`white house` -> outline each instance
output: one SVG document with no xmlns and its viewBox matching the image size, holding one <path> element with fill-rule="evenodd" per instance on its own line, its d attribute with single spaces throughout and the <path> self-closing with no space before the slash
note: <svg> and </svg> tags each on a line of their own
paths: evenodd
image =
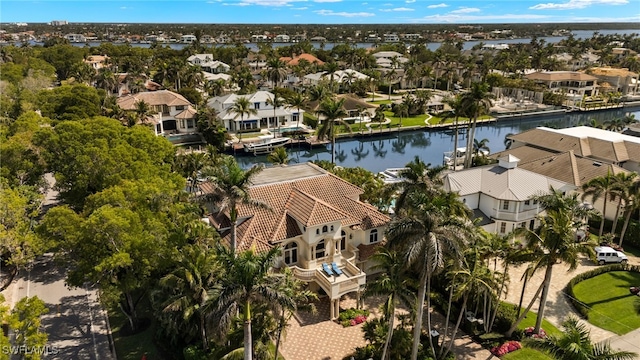
<svg viewBox="0 0 640 360">
<path fill-rule="evenodd" d="M 192 43 L 197 41 L 197 39 L 195 35 L 187 34 L 189 35 L 182 35 L 180 39 L 180 42 L 183 43 Z"/>
<path fill-rule="evenodd" d="M 279 34 L 274 38 L 274 42 L 279 43 L 286 43 L 290 42 L 291 39 L 289 35 L 283 34 Z"/>
<path fill-rule="evenodd" d="M 399 36 L 397 34 L 393 34 L 393 33 L 391 34 L 384 34 L 383 37 L 385 42 L 399 42 L 400 40 Z"/>
<path fill-rule="evenodd" d="M 230 69 L 230 65 L 220 61 L 213 59 L 213 54 L 195 54 L 188 57 L 187 60 L 191 65 L 199 66 L 205 71 L 211 73 L 227 73 Z"/>
<path fill-rule="evenodd" d="M 252 94 L 242 95 L 232 94 L 211 98 L 206 105 L 218 111 L 219 118 L 223 120 L 225 128 L 230 132 L 247 131 L 251 131 L 260 129 L 291 128 L 298 126 L 298 120 L 302 122 L 304 110 L 284 107 L 285 106 L 276 107 L 274 112 L 274 107 L 267 103 L 273 99 L 273 94 L 267 91 L 259 91 Z M 233 112 L 231 109 L 235 101 L 241 97 L 247 98 L 251 104 L 251 107 L 256 110 L 257 114 L 244 115 L 244 118 Z"/>
<path fill-rule="evenodd" d="M 480 218 L 480 224 L 487 232 L 502 234 L 507 234 L 519 227 L 528 227 L 532 229 L 538 225 L 537 217 L 543 210 L 538 203 L 530 199 L 535 195 L 542 195 L 549 192 L 550 186 L 559 191 L 568 192 L 575 190 L 576 186 L 541 175 L 518 167 L 519 159 L 512 155 L 508 155 L 498 159 L 499 163 L 450 173 L 444 177 L 444 186 L 445 190 L 458 193 L 464 203 L 474 212 L 475 218 Z"/>
<path fill-rule="evenodd" d="M 339 70 L 333 73 L 333 81 L 338 84 L 343 83 L 346 79 L 350 79 L 354 81 L 360 79 L 369 79 L 369 76 L 352 69 L 347 69 L 345 70 Z M 303 85 L 316 85 L 322 81 L 329 81 L 332 76 L 325 71 L 316 73 L 303 76 Z"/>
<path fill-rule="evenodd" d="M 241 251 L 252 248 L 261 253 L 279 245 L 283 249 L 277 268 L 289 267 L 298 279 L 307 283 L 312 291 L 322 290 L 329 296 L 331 320 L 339 316 L 339 303 L 342 296 L 353 293 L 359 298 L 366 282 L 366 276 L 373 268 L 370 257 L 378 246 L 382 245 L 384 230 L 391 219 L 371 205 L 359 201 L 361 189 L 310 163 L 305 163 L 288 166 L 267 168 L 256 175 L 249 190 L 250 198 L 269 204 L 269 209 L 258 209 L 241 205 L 238 210 L 237 249 Z M 211 209 L 212 213 L 207 219 L 217 229 L 224 241 L 230 242 L 230 220 L 227 212 L 221 212 Z M 203 183 L 200 189 L 206 194 L 213 190 L 209 184 Z M 327 273 L 323 267 L 332 268 L 333 263 L 340 272 L 338 276 L 333 269 Z"/>
<path fill-rule="evenodd" d="M 66 39 L 70 42 L 73 43 L 81 43 L 86 42 L 86 39 L 84 35 L 80 34 L 67 34 L 63 36 Z"/>
<path fill-rule="evenodd" d="M 197 112 L 193 107 L 191 103 L 181 95 L 168 90 L 158 90 L 160 91 L 143 92 L 132 95 L 121 96 L 116 100 L 119 107 L 126 111 L 135 111 L 139 102 L 146 102 L 154 113 L 148 120 L 154 124 L 157 136 L 166 132 L 187 133 L 196 133 L 196 116 Z"/>
</svg>

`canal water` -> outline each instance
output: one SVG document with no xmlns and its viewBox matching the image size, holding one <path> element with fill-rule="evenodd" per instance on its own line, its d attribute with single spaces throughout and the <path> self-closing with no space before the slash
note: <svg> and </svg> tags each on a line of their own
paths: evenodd
<svg viewBox="0 0 640 360">
<path fill-rule="evenodd" d="M 380 172 L 387 168 L 402 167 L 417 155 L 425 162 L 434 165 L 439 165 L 443 163 L 443 152 L 453 151 L 454 135 L 452 130 L 436 129 L 430 130 L 409 131 L 368 137 L 339 139 L 336 143 L 336 165 L 348 167 L 362 167 L 373 172 Z M 577 126 L 588 123 L 592 119 L 596 119 L 600 123 L 609 120 L 623 117 L 627 115 L 635 115 L 636 119 L 640 120 L 640 107 L 622 109 L 597 111 L 586 113 L 572 113 L 547 116 L 526 117 L 501 120 L 497 123 L 478 125 L 476 132 L 476 140 L 489 139 L 488 145 L 492 153 L 504 150 L 505 146 L 504 140 L 506 135 L 522 132 L 540 126 L 563 128 Z M 331 159 L 331 145 L 310 149 L 302 143 L 299 149 L 295 146 L 287 150 L 292 163 Z M 247 168 L 258 162 L 270 166 L 265 156 L 256 156 L 239 153 L 236 157 L 242 167 Z M 459 147 L 463 147 L 466 140 L 466 135 L 462 133 L 459 137 Z"/>
</svg>

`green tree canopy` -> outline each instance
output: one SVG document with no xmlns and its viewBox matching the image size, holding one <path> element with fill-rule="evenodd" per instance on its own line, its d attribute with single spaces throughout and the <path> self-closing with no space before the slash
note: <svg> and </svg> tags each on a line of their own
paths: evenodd
<svg viewBox="0 0 640 360">
<path fill-rule="evenodd" d="M 104 98 L 95 88 L 80 84 L 71 86 L 67 85 L 48 90 L 43 90 L 38 93 L 36 97 L 36 104 L 42 112 L 44 116 L 57 120 L 80 120 L 100 115 L 101 111 L 101 105 Z"/>
</svg>

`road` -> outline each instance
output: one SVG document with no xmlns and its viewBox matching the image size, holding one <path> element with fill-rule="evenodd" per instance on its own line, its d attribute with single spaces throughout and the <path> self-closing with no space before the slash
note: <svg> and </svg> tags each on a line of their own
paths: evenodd
<svg viewBox="0 0 640 360">
<path fill-rule="evenodd" d="M 62 269 L 54 264 L 52 254 L 46 254 L 35 261 L 30 271 L 22 271 L 17 278 L 12 293 L 12 306 L 24 296 L 37 296 L 44 301 L 50 312 L 42 317 L 42 324 L 49 337 L 48 346 L 51 352 L 45 359 L 76 359 L 109 360 L 115 359 L 109 339 L 109 329 L 107 315 L 99 303 L 96 290 L 81 288 L 69 288 L 64 284 L 65 275 Z"/>
</svg>

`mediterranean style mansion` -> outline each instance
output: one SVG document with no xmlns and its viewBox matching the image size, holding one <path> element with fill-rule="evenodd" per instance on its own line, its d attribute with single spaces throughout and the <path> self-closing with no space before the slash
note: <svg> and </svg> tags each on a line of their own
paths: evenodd
<svg viewBox="0 0 640 360">
<path fill-rule="evenodd" d="M 293 165 L 265 168 L 255 177 L 250 188 L 250 198 L 267 203 L 270 209 L 258 209 L 241 205 L 238 210 L 237 247 L 239 251 L 252 248 L 258 251 L 266 251 L 275 246 L 282 246 L 283 252 L 277 267 L 290 267 L 297 279 L 309 284 L 310 290 L 325 292 L 331 301 L 331 320 L 338 318 L 340 298 L 344 295 L 355 292 L 358 300 L 366 282 L 366 276 L 374 270 L 370 257 L 383 242 L 383 235 L 390 218 L 372 206 L 359 200 L 362 190 L 311 163 Z M 227 212 L 212 211 L 207 221 L 216 228 L 224 241 L 230 242 L 230 221 Z M 213 191 L 209 184 L 203 183 L 200 190 L 205 193 Z"/>
</svg>

